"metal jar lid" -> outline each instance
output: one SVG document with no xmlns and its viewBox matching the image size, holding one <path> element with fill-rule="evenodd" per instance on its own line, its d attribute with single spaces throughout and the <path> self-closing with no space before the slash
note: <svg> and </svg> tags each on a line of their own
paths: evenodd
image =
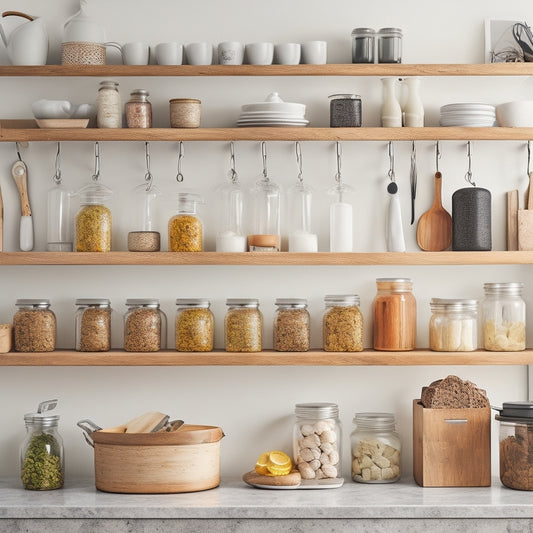
<svg viewBox="0 0 533 533">
<path fill-rule="evenodd" d="M 506 423 L 506 421 L 513 422 L 520 422 L 528 424 L 533 424 L 533 402 L 523 401 L 517 401 L 513 402 L 504 402 L 501 409 L 494 407 L 491 408 L 500 412 L 496 415 L 496 419 Z"/>
<path fill-rule="evenodd" d="M 75 305 L 79 306 L 102 307 L 110 307 L 110 300 L 103 298 L 80 298 L 75 300 Z"/>
<path fill-rule="evenodd" d="M 431 309 L 438 309 L 458 311 L 477 311 L 478 301 L 474 299 L 454 299 L 432 298 L 430 304 Z"/>
<path fill-rule="evenodd" d="M 182 307 L 198 307 L 207 308 L 211 305 L 209 299 L 205 298 L 177 298 L 175 302 L 177 306 Z"/>
<path fill-rule="evenodd" d="M 56 426 L 59 420 L 59 415 L 51 415 L 46 412 L 53 409 L 56 407 L 58 400 L 54 399 L 39 403 L 36 413 L 28 413 L 24 415 L 24 420 L 26 424 L 39 425 L 43 427 L 51 427 Z"/>
<path fill-rule="evenodd" d="M 337 404 L 324 402 L 326 403 L 303 403 L 295 405 L 295 413 L 298 418 L 309 419 L 320 419 L 337 418 L 339 414 L 339 409 Z"/>
<path fill-rule="evenodd" d="M 351 35 L 354 36 L 358 35 L 362 36 L 366 35 L 371 36 L 375 34 L 375 30 L 371 28 L 361 27 L 360 28 L 356 28 L 352 30 Z"/>
<path fill-rule="evenodd" d="M 361 100 L 361 96 L 356 94 L 351 94 L 345 93 L 347 94 L 332 94 L 327 97 L 333 100 L 339 99 L 346 100 Z"/>
<path fill-rule="evenodd" d="M 307 307 L 307 299 L 303 298 L 278 298 L 274 301 L 276 306 L 284 306 L 296 308 L 303 308 Z"/>
<path fill-rule="evenodd" d="M 159 307 L 159 300 L 157 299 L 145 298 L 132 298 L 126 300 L 126 306 L 139 307 Z"/>
<path fill-rule="evenodd" d="M 259 307 L 259 300 L 255 298 L 226 298 L 226 305 L 236 307 Z"/>
<path fill-rule="evenodd" d="M 50 300 L 48 299 L 17 299 L 15 305 L 18 307 L 49 307 L 50 305 Z"/>
<path fill-rule="evenodd" d="M 360 299 L 359 295 L 355 294 L 349 294 L 345 295 L 327 295 L 323 298 L 325 303 L 333 306 L 337 305 L 341 305 L 346 306 L 346 305 L 353 306 L 360 306 Z"/>
<path fill-rule="evenodd" d="M 494 294 L 520 294 L 525 284 L 521 282 L 501 282 L 499 283 L 484 283 L 484 291 Z"/>
<path fill-rule="evenodd" d="M 401 37 L 402 35 L 402 31 L 400 28 L 388 27 L 384 27 L 386 28 L 382 28 L 378 31 L 378 35 L 386 35 L 397 36 Z"/>
</svg>

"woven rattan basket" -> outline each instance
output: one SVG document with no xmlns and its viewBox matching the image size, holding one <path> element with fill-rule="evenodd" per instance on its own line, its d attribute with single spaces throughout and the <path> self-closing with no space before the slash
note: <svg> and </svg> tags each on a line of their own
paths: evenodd
<svg viewBox="0 0 533 533">
<path fill-rule="evenodd" d="M 62 51 L 61 64 L 105 65 L 106 60 L 106 47 L 100 44 L 89 42 L 66 42 L 62 44 Z"/>
</svg>

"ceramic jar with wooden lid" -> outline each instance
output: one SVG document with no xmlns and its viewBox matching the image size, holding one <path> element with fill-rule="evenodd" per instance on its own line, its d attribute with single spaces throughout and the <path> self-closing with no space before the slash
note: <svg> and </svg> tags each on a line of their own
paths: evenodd
<svg viewBox="0 0 533 533">
<path fill-rule="evenodd" d="M 394 351 L 405 351 L 414 350 L 416 343 L 416 301 L 412 291 L 413 284 L 410 278 L 378 278 L 376 282 L 377 292 L 373 302 L 373 346 L 375 350 Z"/>
<path fill-rule="evenodd" d="M 171 127 L 176 128 L 197 128 L 200 126 L 201 108 L 201 101 L 197 99 L 183 98 L 170 99 L 170 119 Z"/>
</svg>

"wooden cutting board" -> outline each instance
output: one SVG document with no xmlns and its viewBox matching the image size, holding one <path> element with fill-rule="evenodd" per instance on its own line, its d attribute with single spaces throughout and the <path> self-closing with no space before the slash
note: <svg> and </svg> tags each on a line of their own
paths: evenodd
<svg viewBox="0 0 533 533">
<path fill-rule="evenodd" d="M 518 190 L 507 191 L 507 251 L 514 251 L 518 250 L 518 218 L 519 196 Z"/>
<path fill-rule="evenodd" d="M 533 171 L 529 175 L 529 188 L 526 209 L 518 209 L 518 250 L 533 250 Z"/>
</svg>

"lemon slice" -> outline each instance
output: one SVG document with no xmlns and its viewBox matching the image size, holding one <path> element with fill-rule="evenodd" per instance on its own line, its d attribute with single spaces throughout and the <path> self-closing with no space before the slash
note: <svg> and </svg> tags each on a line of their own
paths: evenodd
<svg viewBox="0 0 533 533">
<path fill-rule="evenodd" d="M 292 469 L 292 462 L 289 456 L 283 452 L 275 450 L 276 451 L 266 452 L 261 455 L 257 461 L 255 467 L 256 472 L 262 475 L 284 476 L 290 473 Z"/>
<path fill-rule="evenodd" d="M 267 467 L 268 467 L 269 457 L 269 452 L 266 452 L 262 454 L 261 455 L 258 459 L 255 466 L 255 470 L 258 474 L 265 475 L 269 475 L 270 473 Z"/>
</svg>

